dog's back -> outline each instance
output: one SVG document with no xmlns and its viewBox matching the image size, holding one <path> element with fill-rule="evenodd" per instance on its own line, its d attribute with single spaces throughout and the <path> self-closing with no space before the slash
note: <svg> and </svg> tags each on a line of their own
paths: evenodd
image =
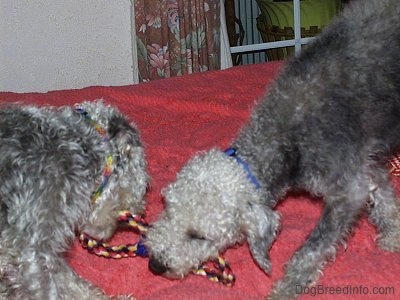
<svg viewBox="0 0 400 300">
<path fill-rule="evenodd" d="M 238 149 L 266 190 L 270 193 L 264 203 L 273 206 L 288 188 L 296 186 L 320 197 L 324 202 L 323 213 L 317 225 L 286 266 L 285 276 L 274 286 L 270 299 L 289 299 L 295 297 L 294 287 L 307 287 L 318 279 L 327 259 L 335 256 L 336 246 L 342 242 L 366 206 L 370 221 L 376 226 L 378 233 L 377 243 L 382 249 L 400 252 L 400 206 L 390 182 L 385 162 L 400 147 L 400 2 L 396 0 L 357 0 L 351 2 L 341 15 L 297 57 L 288 62 L 274 85 L 264 99 L 255 110 L 248 125 L 244 128 L 234 146 Z"/>
<path fill-rule="evenodd" d="M 270 184 L 278 190 L 299 180 L 301 184 L 311 179 L 307 174 L 321 174 L 330 171 L 327 180 L 333 180 L 344 172 L 334 166 L 339 161 L 357 168 L 364 160 L 372 158 L 382 163 L 400 146 L 400 23 L 398 19 L 400 12 L 400 2 L 393 0 L 382 1 L 355 1 L 313 42 L 304 49 L 300 56 L 288 61 L 276 82 L 271 88 L 265 99 L 256 108 L 249 123 L 244 129 L 235 144 L 253 165 L 263 165 L 276 172 L 283 172 L 279 176 L 264 170 L 258 170 L 258 176 L 268 181 L 275 176 L 277 181 Z M 281 178 L 285 183 L 278 182 Z M 287 183 L 292 178 L 293 182 Z M 274 156 L 270 155 L 273 150 Z"/>
<path fill-rule="evenodd" d="M 304 53 L 297 59 L 293 60 L 288 66 L 287 75 L 295 74 L 293 80 L 303 79 L 303 87 L 293 102 L 304 102 L 310 105 L 303 121 L 317 116 L 319 120 L 325 120 L 328 132 L 336 132 L 334 138 L 340 133 L 354 131 L 351 142 L 363 141 L 360 136 L 384 140 L 386 144 L 397 144 L 400 140 L 400 134 L 396 135 L 393 131 L 400 132 L 400 66 L 400 24 L 398 20 L 400 13 L 400 3 L 394 0 L 370 1 L 363 1 L 350 3 L 349 8 L 345 10 L 309 49 L 305 49 Z M 331 127 L 334 123 L 338 130 Z"/>
</svg>

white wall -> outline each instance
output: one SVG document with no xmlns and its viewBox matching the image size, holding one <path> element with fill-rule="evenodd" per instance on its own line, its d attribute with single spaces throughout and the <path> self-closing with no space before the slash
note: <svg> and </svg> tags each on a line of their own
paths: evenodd
<svg viewBox="0 0 400 300">
<path fill-rule="evenodd" d="M 131 15 L 131 0 L 0 0 L 0 91 L 29 92 L 41 92 L 50 90 L 78 88 L 95 85 L 121 85 L 133 83 L 132 58 Z"/>
</svg>

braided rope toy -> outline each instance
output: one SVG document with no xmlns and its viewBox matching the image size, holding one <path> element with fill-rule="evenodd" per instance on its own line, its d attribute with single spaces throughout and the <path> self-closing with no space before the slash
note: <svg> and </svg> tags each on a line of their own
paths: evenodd
<svg viewBox="0 0 400 300">
<path fill-rule="evenodd" d="M 400 176 L 400 154 L 393 156 L 389 161 L 389 169 L 390 173 L 391 173 L 395 176 Z"/>
<path fill-rule="evenodd" d="M 87 249 L 89 252 L 102 257 L 118 259 L 122 258 L 139 256 L 142 257 L 147 257 L 148 255 L 147 250 L 143 244 L 139 241 L 138 243 L 115 246 L 110 246 L 109 244 L 98 241 L 94 239 L 85 233 L 82 233 L 79 238 L 80 241 L 83 247 Z M 148 225 L 146 224 L 140 216 L 131 214 L 127 211 L 120 211 L 118 218 L 119 223 L 125 223 L 138 231 L 143 235 L 147 230 Z"/>
<path fill-rule="evenodd" d="M 235 281 L 235 277 L 231 270 L 230 265 L 223 258 L 219 256 L 219 257 L 213 259 L 213 267 L 210 267 L 205 264 L 201 265 L 199 268 L 192 271 L 193 274 L 203 276 L 207 276 L 210 280 L 215 282 L 219 282 L 226 286 L 231 287 Z"/>
<path fill-rule="evenodd" d="M 91 253 L 101 257 L 117 259 L 140 256 L 141 257 L 148 257 L 148 252 L 142 241 L 132 244 L 113 246 L 94 239 L 85 233 L 82 233 L 79 238 L 81 245 Z M 229 287 L 233 286 L 235 279 L 229 264 L 221 257 L 217 257 L 212 260 L 213 266 L 207 263 L 192 271 L 193 274 L 207 277 L 211 281 L 219 283 Z M 133 215 L 128 211 L 120 211 L 118 218 L 118 222 L 127 225 L 136 231 L 144 238 L 149 226 L 143 219 L 141 216 Z"/>
</svg>

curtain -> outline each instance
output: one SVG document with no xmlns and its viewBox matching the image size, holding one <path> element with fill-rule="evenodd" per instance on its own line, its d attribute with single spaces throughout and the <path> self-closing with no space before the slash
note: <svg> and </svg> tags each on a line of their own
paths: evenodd
<svg viewBox="0 0 400 300">
<path fill-rule="evenodd" d="M 134 12 L 135 36 L 137 49 L 136 54 L 137 58 L 139 80 L 140 82 L 210 70 L 221 69 L 221 20 L 220 16 L 221 10 L 220 0 L 134 0 Z"/>
</svg>

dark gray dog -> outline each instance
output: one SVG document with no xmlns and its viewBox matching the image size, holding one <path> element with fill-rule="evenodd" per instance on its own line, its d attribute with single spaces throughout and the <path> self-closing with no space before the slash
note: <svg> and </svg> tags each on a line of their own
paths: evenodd
<svg viewBox="0 0 400 300">
<path fill-rule="evenodd" d="M 342 14 L 296 58 L 290 60 L 263 100 L 255 109 L 250 120 L 227 153 L 215 149 L 195 157 L 177 176 L 177 180 L 164 190 L 166 210 L 148 233 L 147 242 L 151 256 L 149 267 L 155 273 L 180 278 L 204 261 L 233 244 L 247 238 L 254 259 L 263 270 L 270 273 L 271 265 L 267 254 L 279 225 L 279 216 L 271 210 L 290 188 L 301 188 L 323 198 L 325 205 L 321 219 L 304 244 L 294 255 L 288 264 L 284 278 L 276 284 L 270 297 L 280 299 L 295 297 L 296 287 L 305 287 L 315 282 L 328 259 L 335 256 L 336 246 L 342 242 L 367 205 L 371 220 L 379 231 L 378 246 L 389 251 L 400 251 L 400 207 L 390 183 L 385 162 L 400 147 L 400 2 L 396 0 L 364 0 L 351 2 Z"/>
<path fill-rule="evenodd" d="M 83 230 L 92 237 L 99 239 L 109 239 L 116 227 L 118 210 L 128 209 L 134 213 L 141 213 L 144 209 L 144 197 L 147 183 L 146 162 L 137 129 L 115 108 L 98 101 L 81 103 L 76 107 L 42 107 L 2 104 L 0 110 L 0 271 L 0 299 L 89 299 L 106 298 L 102 292 L 77 276 L 70 268 L 62 256 L 69 248 L 77 230 Z M 97 197 L 90 196 L 97 190 Z"/>
</svg>

